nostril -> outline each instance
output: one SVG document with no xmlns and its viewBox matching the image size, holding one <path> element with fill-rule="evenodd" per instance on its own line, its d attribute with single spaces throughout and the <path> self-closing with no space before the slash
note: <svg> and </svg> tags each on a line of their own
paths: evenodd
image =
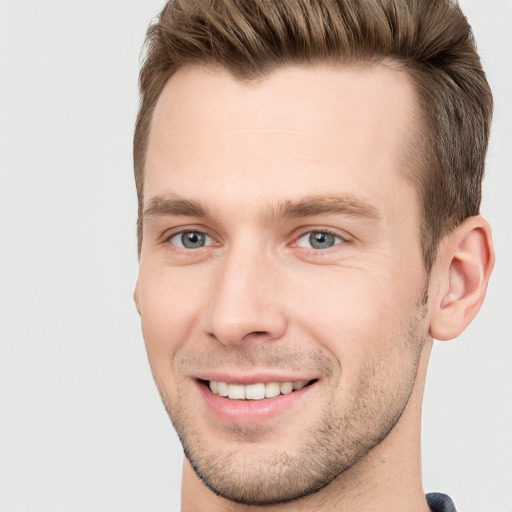
<svg viewBox="0 0 512 512">
<path fill-rule="evenodd" d="M 263 331 L 252 331 L 243 336 L 242 341 L 256 340 L 264 340 L 268 338 L 269 339 L 271 338 L 269 332 L 265 331 L 261 330 Z"/>
</svg>

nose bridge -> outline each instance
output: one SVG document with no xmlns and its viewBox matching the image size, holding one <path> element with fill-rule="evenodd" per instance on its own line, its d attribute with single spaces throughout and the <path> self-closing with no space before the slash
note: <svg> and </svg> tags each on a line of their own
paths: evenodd
<svg viewBox="0 0 512 512">
<path fill-rule="evenodd" d="M 206 332 L 224 344 L 237 344 L 250 336 L 268 340 L 275 339 L 281 337 L 286 327 L 286 321 L 277 299 L 272 281 L 272 266 L 262 244 L 253 240 L 234 245 L 228 250 L 218 268 L 210 303 L 206 317 Z"/>
</svg>

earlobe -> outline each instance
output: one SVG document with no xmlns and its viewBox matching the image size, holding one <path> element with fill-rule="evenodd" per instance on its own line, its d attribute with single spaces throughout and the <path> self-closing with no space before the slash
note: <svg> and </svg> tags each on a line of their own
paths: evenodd
<svg viewBox="0 0 512 512">
<path fill-rule="evenodd" d="M 488 222 L 482 216 L 475 216 L 467 219 L 446 237 L 442 243 L 432 277 L 436 282 L 434 300 L 432 307 L 430 332 L 433 338 L 440 340 L 446 340 L 454 338 L 461 334 L 477 314 L 485 297 L 488 283 L 494 264 L 494 251 L 491 230 Z"/>
</svg>

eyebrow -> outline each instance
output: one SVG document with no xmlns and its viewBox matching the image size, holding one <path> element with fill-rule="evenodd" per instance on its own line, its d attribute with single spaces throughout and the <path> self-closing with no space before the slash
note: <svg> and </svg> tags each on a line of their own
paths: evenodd
<svg viewBox="0 0 512 512">
<path fill-rule="evenodd" d="M 284 202 L 274 206 L 265 214 L 265 218 L 271 223 L 284 218 L 299 218 L 323 215 L 334 215 L 339 214 L 356 218 L 362 218 L 374 221 L 380 221 L 382 217 L 376 207 L 366 200 L 350 194 L 338 195 L 321 194 L 308 196 L 297 201 L 288 200 Z"/>
<path fill-rule="evenodd" d="M 307 196 L 298 200 L 287 200 L 267 207 L 262 212 L 262 219 L 271 224 L 287 218 L 300 218 L 324 215 L 334 215 L 339 214 L 351 217 L 377 221 L 381 220 L 382 216 L 372 204 L 366 200 L 349 194 L 339 195 L 320 194 Z M 173 194 L 153 197 L 143 212 L 143 218 L 158 216 L 181 216 L 205 218 L 212 217 L 211 213 L 201 202 L 191 199 L 182 198 Z"/>
<path fill-rule="evenodd" d="M 174 195 L 163 195 L 152 198 L 148 205 L 143 212 L 143 218 L 158 216 L 184 216 L 205 218 L 209 216 L 207 209 L 198 202 L 193 200 L 184 199 Z"/>
</svg>

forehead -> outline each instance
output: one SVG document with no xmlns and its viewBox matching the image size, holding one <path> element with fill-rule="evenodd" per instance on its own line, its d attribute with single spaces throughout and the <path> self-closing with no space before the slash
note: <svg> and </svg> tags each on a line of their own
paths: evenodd
<svg viewBox="0 0 512 512">
<path fill-rule="evenodd" d="M 414 91 L 405 73 L 384 65 L 337 67 L 324 66 L 284 68 L 257 82 L 248 83 L 237 80 L 225 71 L 190 67 L 181 69 L 169 80 L 160 97 L 153 116 L 146 159 L 144 188 L 146 205 L 153 197 L 169 193 L 210 201 L 228 198 L 235 210 L 239 201 L 245 208 L 252 204 L 260 210 L 262 202 L 300 199 L 300 195 L 346 193 L 377 201 L 383 201 L 395 192 L 397 186 L 409 186 L 404 177 L 405 150 L 414 126 Z"/>
</svg>

